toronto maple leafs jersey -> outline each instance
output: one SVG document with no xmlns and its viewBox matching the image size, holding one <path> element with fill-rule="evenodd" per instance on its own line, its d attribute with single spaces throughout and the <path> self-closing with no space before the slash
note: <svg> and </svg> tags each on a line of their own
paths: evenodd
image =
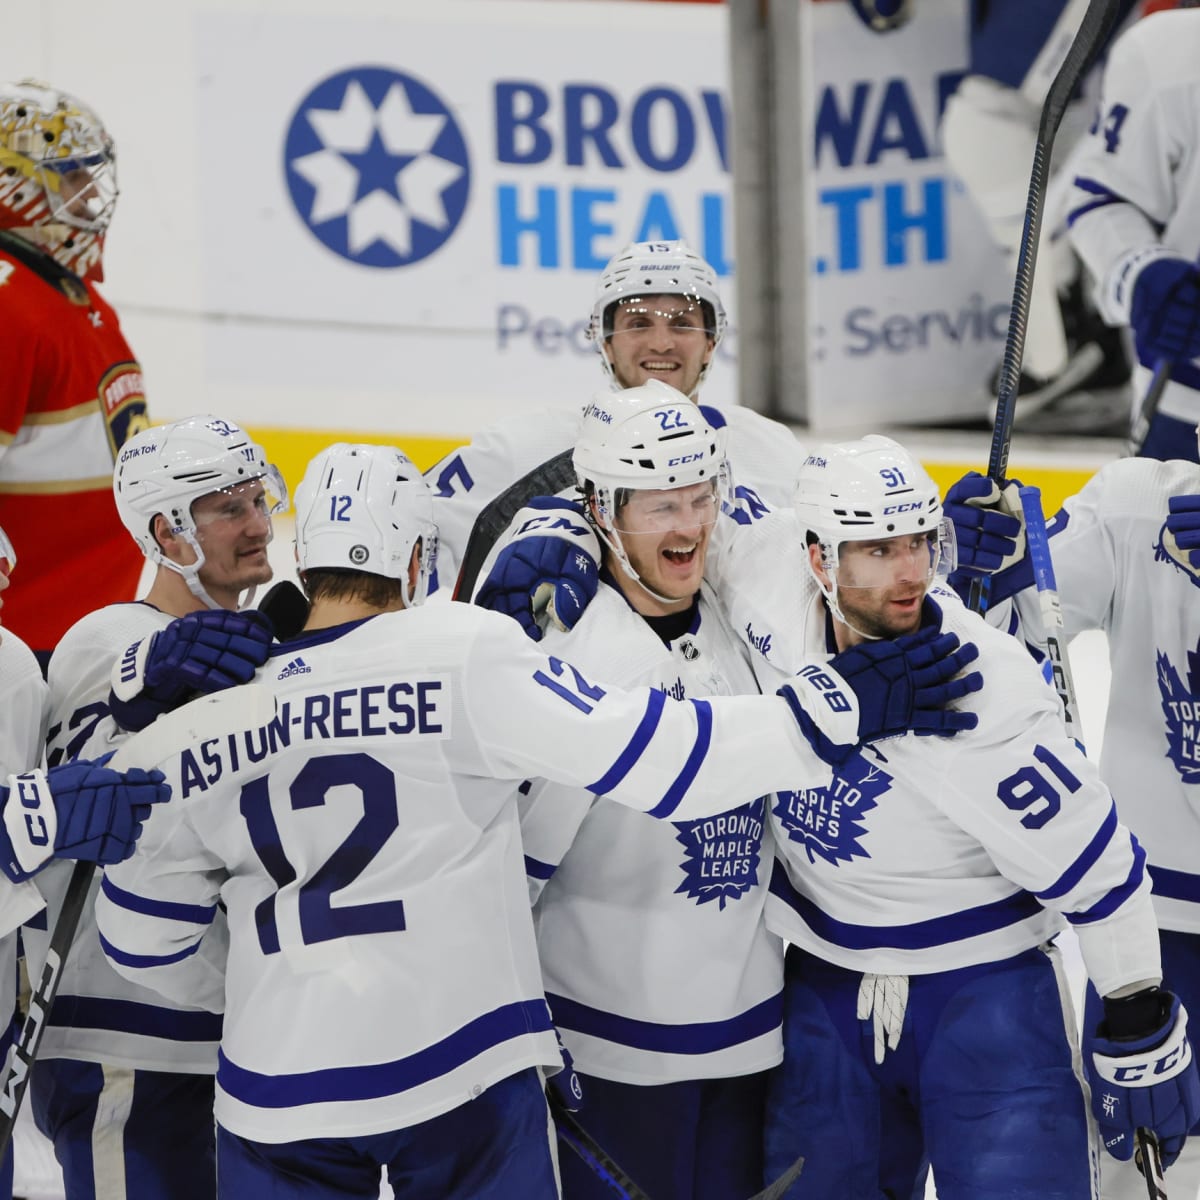
<svg viewBox="0 0 1200 1200">
<path fill-rule="evenodd" d="M 1075 929 L 1089 975 L 1103 995 L 1127 983 L 1160 979 L 1159 955 L 1143 852 L 1122 823 L 1095 767 L 1065 735 L 1057 699 L 1020 643 L 966 610 L 952 591 L 938 587 L 926 601 L 925 620 L 978 646 L 983 689 L 958 703 L 979 714 L 978 728 L 949 738 L 902 735 L 866 744 L 837 772 L 831 784 L 779 794 L 771 811 L 778 854 L 766 909 L 767 923 L 782 936 L 838 966 L 879 974 L 921 974 L 1003 959 L 1044 942 L 1062 927 L 1062 913 Z M 811 656 L 835 652 L 827 609 L 808 568 L 803 532 L 794 513 L 778 513 L 743 529 L 722 557 L 715 581 L 735 627 L 753 638 L 761 655 L 786 672 Z"/>
<path fill-rule="evenodd" d="M 764 796 L 712 817 L 676 822 L 658 821 L 592 793 L 538 780 L 520 799 L 521 826 L 543 977 L 554 1019 L 577 1067 L 589 1075 L 640 1085 L 748 1074 L 769 1068 L 781 1060 L 782 943 L 761 921 L 771 861 Z M 649 685 L 677 701 L 690 697 L 758 693 L 749 653 L 706 593 L 702 595 L 687 630 L 666 644 L 615 587 L 605 583 L 570 634 L 554 629 L 545 636 L 543 648 L 624 686 Z"/>
<path fill-rule="evenodd" d="M 1076 496 L 1069 498 L 1050 526 L 1052 553 L 1067 636 L 1091 628 L 1107 632 L 1112 677 L 1099 770 L 1116 800 L 1122 818 L 1146 850 L 1159 923 L 1166 929 L 1200 933 L 1200 732 L 1200 574 L 1164 527 L 1171 495 L 1200 494 L 1200 467 L 1188 462 L 1130 458 L 1105 465 Z M 1038 634 L 1037 595 L 1032 589 L 1017 598 L 1024 628 Z"/>
<path fill-rule="evenodd" d="M 560 406 L 498 422 L 424 472 L 435 496 L 434 518 L 439 528 L 438 574 L 441 588 L 452 589 L 474 521 L 486 504 L 527 473 L 575 444 L 579 435 L 583 407 Z M 802 447 L 789 428 L 740 405 L 718 409 L 706 405 L 701 407 L 710 425 L 728 428 L 727 452 L 743 505 L 751 512 L 789 505 L 803 455 Z"/>
<path fill-rule="evenodd" d="M 271 725 L 210 740 L 163 763 L 174 796 L 151 816 L 132 859 L 107 869 L 96 912 L 106 951 L 119 970 L 179 998 L 193 997 L 226 1011 L 215 1102 L 218 1121 L 236 1134 L 268 1142 L 374 1133 L 409 1126 L 456 1107 L 518 1069 L 560 1061 L 539 973 L 514 794 L 520 781 L 536 775 L 627 800 L 661 817 L 683 820 L 713 815 L 795 778 L 827 779 L 781 698 L 757 696 L 671 701 L 658 689 L 618 692 L 559 659 L 541 654 L 508 617 L 449 602 L 385 615 L 291 639 L 258 673 L 280 703 Z M 197 952 L 220 905 L 227 909 L 230 941 L 223 991 Z"/>
<path fill-rule="evenodd" d="M 42 1058 L 67 1058 L 137 1069 L 186 1073 L 214 1072 L 221 1019 L 193 1004 L 174 1002 L 117 974 L 105 958 L 97 934 L 93 908 L 100 884 L 98 872 L 65 965 L 40 1052 Z M 174 618 L 145 603 L 114 604 L 95 611 L 77 622 L 60 641 L 49 663 L 50 719 L 48 754 L 51 762 L 98 757 L 116 749 L 129 736 L 116 725 L 108 710 L 112 664 L 130 645 L 166 627 Z M 74 865 L 67 861 L 50 864 L 38 877 L 52 928 Z M 48 926 L 43 922 L 23 932 L 32 975 L 44 960 L 48 941 Z"/>
<path fill-rule="evenodd" d="M 1104 315 L 1112 324 L 1129 324 L 1133 281 L 1139 268 L 1153 255 L 1165 253 L 1194 262 L 1200 253 L 1200 74 L 1200 12 L 1182 9 L 1155 13 L 1137 22 L 1113 44 L 1106 68 L 1099 114 L 1078 162 L 1069 215 L 1071 241 L 1098 282 L 1098 302 Z M 1200 417 L 1200 361 L 1175 363 L 1159 407 L 1164 414 L 1195 424 Z M 1155 362 L 1143 360 L 1135 377 L 1135 396 L 1144 395 Z"/>
</svg>

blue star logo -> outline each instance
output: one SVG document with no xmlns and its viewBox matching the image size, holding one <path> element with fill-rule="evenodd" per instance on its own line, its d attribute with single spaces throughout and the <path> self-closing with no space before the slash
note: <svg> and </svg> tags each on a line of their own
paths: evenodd
<svg viewBox="0 0 1200 1200">
<path fill-rule="evenodd" d="M 471 171 L 465 141 L 447 106 L 433 91 L 413 77 L 385 67 L 356 67 L 322 80 L 302 99 L 291 121 L 285 143 L 285 177 L 294 206 L 307 227 L 331 251 L 358 264 L 378 268 L 402 267 L 430 256 L 450 237 L 465 213 Z"/>
</svg>

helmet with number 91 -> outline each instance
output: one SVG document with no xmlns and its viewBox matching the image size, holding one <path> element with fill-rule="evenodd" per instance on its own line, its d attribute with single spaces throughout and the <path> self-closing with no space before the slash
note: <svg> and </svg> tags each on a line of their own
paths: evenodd
<svg viewBox="0 0 1200 1200">
<path fill-rule="evenodd" d="M 287 488 L 277 468 L 267 461 L 264 450 L 233 422 L 205 414 L 142 430 L 123 445 L 114 471 L 113 488 L 119 517 L 149 560 L 183 575 L 191 591 L 210 607 L 218 607 L 204 590 L 199 577 L 205 558 L 192 508 L 196 500 L 214 493 L 235 491 L 254 481 L 262 482 L 262 493 L 252 499 L 269 517 L 287 508 Z M 166 557 L 154 534 L 155 517 L 162 514 L 173 533 L 183 538 L 197 555 L 194 564 L 181 565 Z"/>
<path fill-rule="evenodd" d="M 599 280 L 591 312 L 587 335 L 599 352 L 603 367 L 610 378 L 614 378 L 614 364 L 604 346 L 613 336 L 617 308 L 631 305 L 653 315 L 653 302 L 643 304 L 643 298 L 658 296 L 675 297 L 687 303 L 661 315 L 680 328 L 679 322 L 686 322 L 711 339 L 713 351 L 719 345 L 726 328 L 726 313 L 717 289 L 717 279 L 713 268 L 683 240 L 631 243 L 615 255 L 606 266 Z M 696 386 L 706 377 L 711 358 L 701 367 Z"/>
<path fill-rule="evenodd" d="M 296 494 L 296 543 L 299 570 L 330 568 L 358 571 L 400 581 L 406 608 L 423 603 L 436 563 L 438 532 L 433 515 L 432 495 L 421 473 L 406 455 L 394 447 L 338 443 L 326 448 L 310 462 Z M 409 586 L 409 566 L 417 543 L 421 543 L 416 585 Z"/>
<path fill-rule="evenodd" d="M 847 543 L 871 542 L 899 547 L 907 536 L 915 549 L 910 563 L 917 582 L 931 583 L 937 573 L 947 574 L 955 568 L 953 529 L 943 513 L 938 487 L 918 461 L 894 440 L 880 435 L 870 435 L 859 440 L 818 446 L 805 460 L 798 476 L 794 504 L 803 526 L 820 543 L 822 564 L 831 586 L 821 585 L 838 618 L 844 620 L 837 605 L 838 588 L 884 588 L 891 582 L 889 557 L 881 552 L 876 555 L 847 555 Z"/>
<path fill-rule="evenodd" d="M 111 138 L 94 112 L 69 94 L 29 79 L 0 85 L 0 228 L 11 230 L 53 256 L 65 268 L 84 278 L 102 278 L 103 240 L 114 210 L 117 196 L 115 149 Z"/>
</svg>

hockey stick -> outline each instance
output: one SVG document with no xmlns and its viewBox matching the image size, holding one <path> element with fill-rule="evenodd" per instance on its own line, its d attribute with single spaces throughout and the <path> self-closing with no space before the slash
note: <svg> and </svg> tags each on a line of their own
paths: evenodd
<svg viewBox="0 0 1200 1200">
<path fill-rule="evenodd" d="M 1082 730 L 1079 720 L 1075 686 L 1065 645 L 1064 626 L 1039 490 L 1031 485 L 1019 488 L 1031 563 L 1038 594 L 1053 683 L 1063 707 L 1064 725 L 1069 736 L 1083 749 Z M 1145 1179 L 1150 1200 L 1167 1200 L 1157 1137 L 1149 1128 L 1138 1128 L 1135 1134 L 1136 1143 L 1135 1160 Z"/>
<path fill-rule="evenodd" d="M 1091 0 L 1079 28 L 1048 91 L 1040 113 L 1008 325 L 987 474 L 1002 485 L 1006 479 L 1022 358 L 1029 315 L 1033 274 L 1042 221 L 1053 144 L 1070 99 L 1115 19 L 1120 0 Z M 972 580 L 967 603 L 975 612 L 984 611 L 986 582 L 982 577 Z"/>
<path fill-rule="evenodd" d="M 105 765 L 116 771 L 135 767 L 152 768 L 187 749 L 208 740 L 264 726 L 274 718 L 276 709 L 274 694 L 264 685 L 252 683 L 201 697 L 161 716 L 145 729 L 127 739 Z M 45 962 L 17 1043 L 14 1047 L 0 1090 L 0 1162 L 8 1147 L 61 978 L 62 970 L 88 899 L 96 864 L 81 861 L 75 863 L 50 938 Z"/>
<path fill-rule="evenodd" d="M 573 449 L 566 449 L 527 473 L 487 504 L 479 513 L 471 529 L 453 596 L 457 600 L 471 601 L 479 573 L 497 539 L 505 531 L 517 512 L 535 496 L 556 494 L 576 481 L 572 461 Z"/>
<path fill-rule="evenodd" d="M 1135 1133 L 1135 1164 L 1145 1179 L 1149 1200 L 1169 1200 L 1165 1187 L 1165 1182 L 1158 1142 L 1151 1130 L 1140 1128 Z"/>
<path fill-rule="evenodd" d="M 1136 456 L 1144 443 L 1170 377 L 1173 364 L 1169 359 L 1161 359 L 1157 363 L 1151 380 L 1139 408 L 1138 414 L 1132 426 L 1127 447 L 1128 456 Z"/>
</svg>

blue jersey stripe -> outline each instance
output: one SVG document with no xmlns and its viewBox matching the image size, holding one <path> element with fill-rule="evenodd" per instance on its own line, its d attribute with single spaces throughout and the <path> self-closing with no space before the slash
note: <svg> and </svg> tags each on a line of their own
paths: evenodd
<svg viewBox="0 0 1200 1200">
<path fill-rule="evenodd" d="M 99 940 L 107 957 L 120 964 L 139 969 L 169 965 L 184 960 L 197 952 L 200 945 L 199 938 L 189 947 L 174 953 L 165 955 L 138 955 L 127 952 L 109 942 L 103 935 L 99 934 Z"/>
<path fill-rule="evenodd" d="M 1039 899 L 1043 902 L 1061 897 L 1071 891 L 1096 862 L 1110 843 L 1117 828 L 1118 820 L 1115 805 L 1110 805 L 1109 811 L 1097 832 L 1083 851 L 1069 868 L 1048 888 L 1038 893 Z"/>
<path fill-rule="evenodd" d="M 1152 865 L 1147 868 L 1152 881 L 1154 895 L 1166 898 L 1195 903 L 1200 903 L 1200 875 Z"/>
<path fill-rule="evenodd" d="M 782 991 L 735 1017 L 719 1021 L 668 1025 L 619 1016 L 552 993 L 547 996 L 556 1025 L 584 1035 L 596 1037 L 635 1049 L 662 1053 L 700 1055 L 735 1047 L 781 1028 L 783 1013 L 783 995 Z"/>
<path fill-rule="evenodd" d="M 792 887 L 782 863 L 776 860 L 770 886 L 771 893 L 788 904 L 801 918 L 813 933 L 825 941 L 852 950 L 890 949 L 913 950 L 927 949 L 993 932 L 1021 922 L 1044 911 L 1033 895 L 1022 890 L 989 904 L 909 924 L 881 926 L 851 924 L 836 920 L 821 911 Z"/>
<path fill-rule="evenodd" d="M 222 1015 L 203 1011 L 182 1011 L 134 1001 L 60 994 L 55 999 L 48 1023 L 53 1026 L 110 1031 L 195 1043 L 219 1041 L 222 1033 Z"/>
<path fill-rule="evenodd" d="M 198 924 L 211 924 L 217 910 L 217 905 L 205 906 L 154 900 L 130 892 L 115 885 L 108 876 L 104 875 L 101 882 L 102 891 L 114 904 L 129 911 L 154 917 Z"/>
<path fill-rule="evenodd" d="M 526 875 L 541 880 L 548 880 L 557 868 L 554 864 L 549 864 L 525 855 L 524 859 Z"/>
<path fill-rule="evenodd" d="M 245 1104 L 268 1109 L 285 1109 L 307 1104 L 369 1100 L 404 1093 L 458 1069 L 494 1046 L 524 1035 L 549 1031 L 552 1027 L 544 997 L 513 1003 L 480 1016 L 438 1042 L 404 1058 L 385 1063 L 330 1068 L 288 1074 L 268 1075 L 237 1066 L 221 1051 L 217 1075 L 220 1086 L 231 1097 Z"/>
<path fill-rule="evenodd" d="M 681 772 L 657 806 L 647 811 L 652 817 L 661 818 L 669 816 L 681 803 L 706 757 L 711 743 L 712 727 L 712 711 L 708 702 L 703 700 L 691 700 L 697 719 L 697 734 L 688 758 Z"/>
<path fill-rule="evenodd" d="M 652 738 L 660 720 L 666 700 L 666 694 L 656 689 L 651 689 L 644 714 L 638 727 L 630 741 L 609 770 L 587 789 L 599 795 L 605 794 L 620 783 L 634 766 Z"/>
<path fill-rule="evenodd" d="M 1074 925 L 1086 924 L 1101 920 L 1111 915 L 1135 893 L 1141 884 L 1145 875 L 1145 851 L 1131 834 L 1133 850 L 1133 865 L 1124 883 L 1106 893 L 1100 900 L 1085 911 L 1065 914 L 1069 922 Z"/>
</svg>

